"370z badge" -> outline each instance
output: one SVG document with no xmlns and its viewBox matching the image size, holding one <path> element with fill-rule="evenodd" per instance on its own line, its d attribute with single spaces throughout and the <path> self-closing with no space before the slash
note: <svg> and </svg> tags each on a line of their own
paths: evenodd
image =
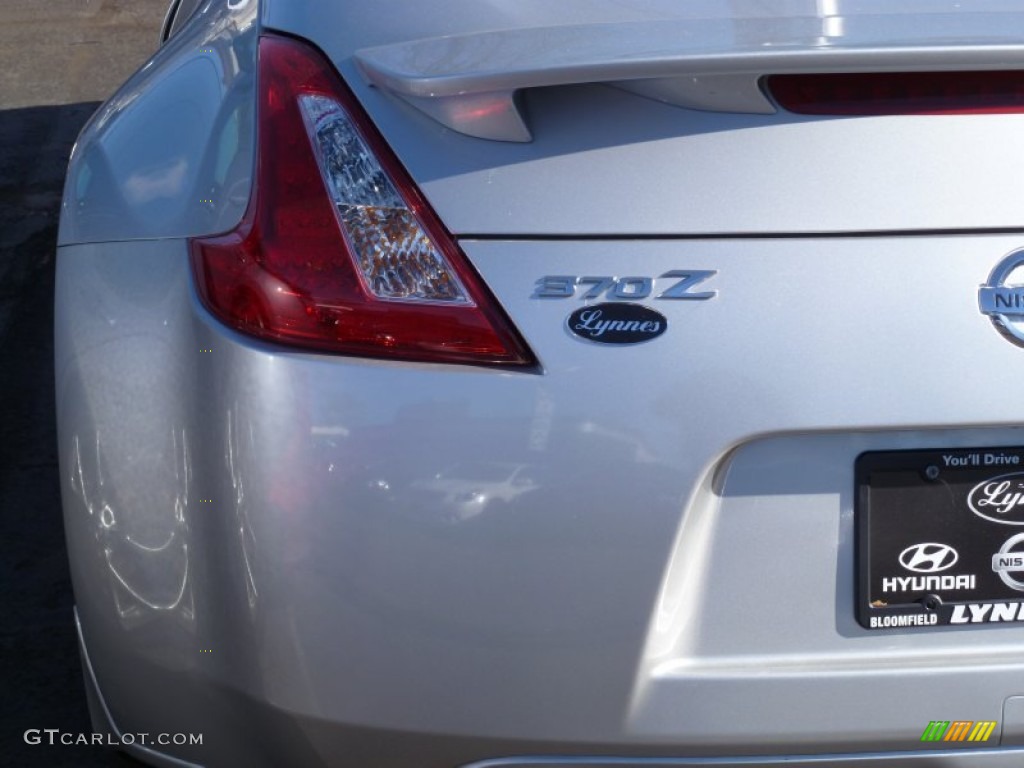
<svg viewBox="0 0 1024 768">
<path fill-rule="evenodd" d="M 604 300 L 604 302 L 581 307 L 570 314 L 566 322 L 567 329 L 578 338 L 601 344 L 628 345 L 650 341 L 662 335 L 667 329 L 668 319 L 660 312 L 635 302 L 648 299 L 678 301 L 706 301 L 717 297 L 717 290 L 702 290 L 702 284 L 718 273 L 713 270 L 677 269 L 666 272 L 658 277 L 646 276 L 617 277 L 613 276 L 546 275 L 537 280 L 532 298 L 545 300 L 578 298 L 587 301 Z"/>
<path fill-rule="evenodd" d="M 568 330 L 579 338 L 596 343 L 618 345 L 635 344 L 649 341 L 663 334 L 667 328 L 667 318 L 658 312 L 640 304 L 620 302 L 613 302 L 586 306 L 578 309 L 570 314 L 567 320 Z"/>
</svg>

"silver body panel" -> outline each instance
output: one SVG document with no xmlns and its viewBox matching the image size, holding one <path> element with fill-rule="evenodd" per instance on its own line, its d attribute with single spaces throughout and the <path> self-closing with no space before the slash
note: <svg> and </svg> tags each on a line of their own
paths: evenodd
<svg viewBox="0 0 1024 768">
<path fill-rule="evenodd" d="M 228 230 L 240 220 L 248 203 L 252 174 L 255 80 L 253 68 L 258 27 L 255 0 L 231 3 L 212 0 L 195 12 L 189 32 L 177 35 L 96 112 L 82 132 L 71 154 L 58 237 L 59 244 L 199 235 Z"/>
<path fill-rule="evenodd" d="M 359 47 L 483 28 L 504 14 L 517 23 L 565 24 L 582 3 L 449 3 L 451 14 L 408 3 L 269 2 L 263 10 L 265 25 L 311 38 L 332 57 L 539 360 L 529 372 L 363 360 L 289 350 L 236 334 L 204 311 L 192 285 L 187 237 L 226 230 L 241 218 L 250 184 L 255 10 L 248 2 L 206 5 L 82 134 L 69 171 L 58 256 L 56 319 L 58 442 L 68 549 L 98 725 L 126 732 L 205 732 L 203 748 L 170 749 L 161 759 L 208 765 L 325 765 L 361 768 L 637 765 L 809 765 L 1006 766 L 1019 764 L 1024 738 L 1024 627 L 868 632 L 854 621 L 853 466 L 862 451 L 1021 445 L 1024 404 L 1013 385 L 1024 358 L 977 309 L 977 289 L 1000 258 L 1024 244 L 1016 232 L 841 237 L 834 232 L 1019 227 L 1020 115 L 824 120 L 692 112 L 595 85 L 532 95 L 534 143 L 510 146 L 455 134 L 359 79 L 351 54 Z M 714 270 L 708 301 L 649 302 L 668 318 L 669 332 L 646 344 L 618 349 L 583 343 L 564 327 L 581 300 L 532 298 L 542 275 L 661 275 L 679 269 Z M 965 744 L 924 752 L 920 732 L 936 716 L 999 721 L 990 749 Z M 163 214 L 126 195 L 133 179 L 181 154 L 186 170 Z M 670 15 L 676 3 L 585 3 L 595 22 Z M 202 130 L 180 139 L 174 104 L 194 76 Z M 186 200 L 209 181 L 236 190 L 208 210 Z M 490 482 L 458 474 L 483 462 L 503 468 Z M 203 134 L 227 120 L 237 126 L 235 143 Z M 89 187 L 90 158 L 101 158 L 111 174 Z M 210 45 L 234 64 L 211 70 Z M 833 232 L 830 236 L 770 237 L 777 233 Z M 692 237 L 717 231 L 757 237 Z"/>
<path fill-rule="evenodd" d="M 815 119 L 788 114 L 783 117 L 685 111 L 609 87 L 594 85 L 534 91 L 526 95 L 535 140 L 527 144 L 487 142 L 441 128 L 431 119 L 377 90 L 350 80 L 393 147 L 451 230 L 459 234 L 546 236 L 651 236 L 911 231 L 1019 228 L 1016 187 L 1024 171 L 1024 157 L 1015 140 L 1024 128 L 1024 115 L 956 116 L 940 121 L 927 116 Z M 985 189 L 985 205 L 961 193 L 965 189 Z"/>
<path fill-rule="evenodd" d="M 1024 361 L 971 306 L 971 284 L 985 274 L 975 253 L 1002 254 L 1020 243 L 1017 237 L 803 241 L 643 243 L 652 267 L 715 263 L 720 296 L 714 302 L 671 306 L 672 332 L 649 346 L 606 350 L 557 332 L 565 303 L 530 304 L 531 276 L 550 259 L 614 273 L 633 263 L 635 243 L 463 243 L 544 363 L 544 376 L 359 361 L 289 353 L 244 340 L 211 322 L 192 297 L 183 242 L 84 245 L 62 249 L 58 307 L 58 401 L 67 526 L 84 636 L 114 718 L 142 731 L 168 721 L 199 727 L 204 711 L 177 707 L 205 686 L 225 687 L 294 715 L 400 731 L 591 745 L 671 746 L 676 754 L 716 755 L 910 749 L 936 709 L 1001 721 L 1004 699 L 1022 694 L 1024 630 L 868 633 L 853 621 L 852 461 L 863 450 L 1020 444 L 1020 398 L 962 373 L 994 367 L 1010 378 Z M 465 519 L 447 497 L 426 498 L 418 488 L 445 467 L 470 464 L 483 453 L 532 468 L 532 493 Z M 960 313 L 864 313 L 856 307 L 901 305 L 913 275 L 916 291 Z M 137 681 L 173 670 L 178 690 L 162 708 Z M 758 305 L 774 308 L 741 329 L 723 319 L 733 310 Z M 927 340 L 935 335 L 965 351 L 943 368 Z M 857 277 L 884 265 L 899 277 L 889 289 Z M 818 288 L 825 273 L 846 287 L 841 296 Z M 621 358 L 595 379 L 604 354 Z M 145 294 L 145 301 L 113 301 L 124 292 Z"/>
</svg>

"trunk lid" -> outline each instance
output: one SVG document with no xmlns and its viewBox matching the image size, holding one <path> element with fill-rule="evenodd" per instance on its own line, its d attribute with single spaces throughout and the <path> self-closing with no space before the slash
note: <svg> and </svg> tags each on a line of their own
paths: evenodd
<svg viewBox="0 0 1024 768">
<path fill-rule="evenodd" d="M 726 3 L 616 2 L 450 2 L 444 10 L 395 0 L 369 5 L 318 0 L 288 4 L 270 1 L 264 11 L 266 25 L 311 39 L 331 57 L 448 227 L 459 236 L 674 236 L 1015 229 L 1021 226 L 1018 181 L 1024 174 L 1024 114 L 819 117 L 787 113 L 712 112 L 663 103 L 605 84 L 636 75 L 629 88 L 665 77 L 678 83 L 698 72 L 730 77 L 810 70 L 1024 68 L 1024 48 L 1006 34 L 1024 23 L 1024 12 L 1013 2 L 901 3 L 899 10 L 842 2 Z M 416 87 L 426 94 L 441 82 L 452 94 L 464 88 L 519 90 L 532 142 L 485 141 L 448 129 L 394 93 L 368 84 L 365 63 L 386 50 L 398 62 L 401 54 L 425 49 L 435 57 L 426 64 L 410 54 L 405 81 L 417 84 L 416 71 L 434 72 Z M 515 41 L 562 40 L 564 49 L 536 58 Z M 510 47 L 479 45 L 489 40 L 516 43 Z M 684 33 L 687 28 L 706 31 L 710 39 Z M 653 39 L 635 32 L 665 29 Z"/>
</svg>

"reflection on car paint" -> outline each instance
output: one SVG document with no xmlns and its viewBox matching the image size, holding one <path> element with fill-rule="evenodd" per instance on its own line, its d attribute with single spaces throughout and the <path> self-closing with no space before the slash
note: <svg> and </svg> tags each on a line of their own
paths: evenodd
<svg viewBox="0 0 1024 768">
<path fill-rule="evenodd" d="M 92 441 L 92 473 L 88 469 L 90 462 L 84 460 L 79 434 L 72 435 L 70 487 L 81 502 L 84 511 L 95 520 L 94 535 L 109 575 L 111 594 L 117 613 L 126 629 L 136 628 L 151 618 L 150 612 L 176 612 L 188 623 L 194 620 L 194 602 L 189 576 L 188 546 L 185 538 L 190 476 L 193 472 L 185 429 L 171 431 L 170 438 L 174 460 L 175 496 L 166 507 L 167 515 L 148 515 L 149 525 L 142 537 L 137 533 L 133 535 L 120 524 L 115 500 L 106 496 L 107 484 L 103 475 L 103 448 L 100 433 Z M 153 530 L 152 520 L 164 520 L 165 528 Z M 145 540 L 152 534 L 156 540 Z"/>
</svg>

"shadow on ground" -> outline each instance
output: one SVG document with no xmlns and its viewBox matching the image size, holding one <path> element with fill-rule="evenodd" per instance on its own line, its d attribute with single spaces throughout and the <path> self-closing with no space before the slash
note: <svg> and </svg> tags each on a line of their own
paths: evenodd
<svg viewBox="0 0 1024 768">
<path fill-rule="evenodd" d="M 0 765 L 82 768 L 138 765 L 104 747 L 29 745 L 23 740 L 26 729 L 58 729 L 66 733 L 90 733 L 72 616 L 73 604 L 60 510 L 54 410 L 53 330 L 54 258 L 61 196 L 68 155 L 80 129 L 98 106 L 97 102 L 0 111 L 0 606 L 0 707 Z"/>
</svg>

